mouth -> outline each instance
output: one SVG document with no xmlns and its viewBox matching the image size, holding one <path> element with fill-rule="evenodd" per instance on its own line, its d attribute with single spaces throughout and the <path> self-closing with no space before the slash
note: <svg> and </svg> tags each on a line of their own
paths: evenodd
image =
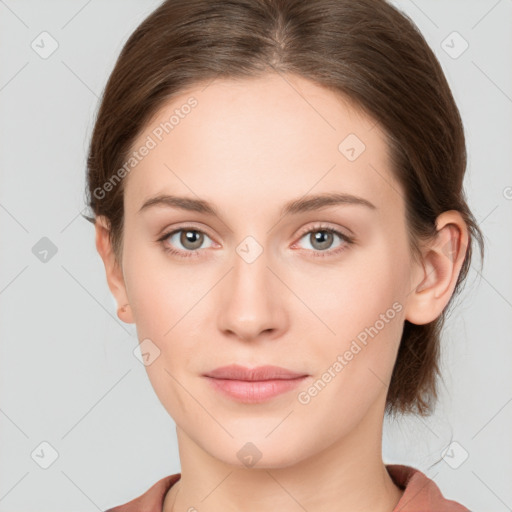
<svg viewBox="0 0 512 512">
<path fill-rule="evenodd" d="M 309 376 L 305 376 L 289 379 L 280 379 L 257 381 L 250 381 L 227 379 L 219 379 L 210 377 L 206 377 L 213 387 L 216 390 L 231 398 L 244 403 L 258 403 L 266 401 L 283 393 L 291 391 L 306 380 Z"/>
<path fill-rule="evenodd" d="M 310 375 L 275 366 L 263 366 L 251 369 L 237 365 L 231 365 L 218 368 L 203 375 L 208 381 L 213 389 L 230 398 L 243 403 L 260 403 L 287 392 L 291 391 L 304 382 Z"/>
<path fill-rule="evenodd" d="M 224 366 L 217 368 L 203 375 L 212 378 L 230 380 L 253 381 L 284 380 L 289 380 L 301 377 L 307 376 L 307 373 L 293 371 L 286 368 L 272 365 L 268 365 L 252 368 L 246 367 L 236 364 L 231 364 L 233 365 Z"/>
</svg>

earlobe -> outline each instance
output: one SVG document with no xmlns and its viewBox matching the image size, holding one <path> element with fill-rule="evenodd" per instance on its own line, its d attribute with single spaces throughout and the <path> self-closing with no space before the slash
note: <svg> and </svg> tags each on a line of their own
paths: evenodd
<svg viewBox="0 0 512 512">
<path fill-rule="evenodd" d="M 420 268 L 416 265 L 413 283 L 414 287 L 408 296 L 405 317 L 409 322 L 419 325 L 425 324 L 433 321 L 440 316 L 452 296 L 466 253 L 468 242 L 468 236 L 467 227 L 460 213 L 454 210 L 450 210 L 439 215 L 436 222 L 437 238 L 425 248 Z"/>
<path fill-rule="evenodd" d="M 132 313 L 126 291 L 123 273 L 121 267 L 116 259 L 111 243 L 109 235 L 109 224 L 106 218 L 102 216 L 97 216 L 95 223 L 95 239 L 97 251 L 101 257 L 105 267 L 107 283 L 118 305 L 117 314 L 120 319 L 127 323 L 133 323 Z"/>
<path fill-rule="evenodd" d="M 131 312 L 127 310 L 130 307 L 129 304 L 126 304 L 121 307 L 118 307 L 117 312 L 117 314 L 118 318 L 126 323 L 133 323 Z"/>
</svg>

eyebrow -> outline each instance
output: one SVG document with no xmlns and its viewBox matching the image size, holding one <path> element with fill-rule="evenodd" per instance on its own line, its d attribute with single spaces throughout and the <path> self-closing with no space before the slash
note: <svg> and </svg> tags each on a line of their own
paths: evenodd
<svg viewBox="0 0 512 512">
<path fill-rule="evenodd" d="M 318 210 L 327 207 L 337 205 L 358 205 L 377 210 L 376 206 L 366 199 L 346 193 L 324 193 L 320 194 L 307 196 L 294 200 L 290 201 L 283 206 L 281 210 L 281 216 Z M 146 200 L 138 212 L 140 213 L 152 207 L 167 207 L 180 209 L 215 216 L 220 218 L 218 211 L 212 204 L 204 200 L 165 194 L 161 194 Z"/>
</svg>

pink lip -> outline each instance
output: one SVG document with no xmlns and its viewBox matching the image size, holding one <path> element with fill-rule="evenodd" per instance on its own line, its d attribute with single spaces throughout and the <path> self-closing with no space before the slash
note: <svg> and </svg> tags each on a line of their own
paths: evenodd
<svg viewBox="0 0 512 512">
<path fill-rule="evenodd" d="M 230 365 L 217 368 L 205 374 L 205 376 L 221 379 L 225 379 L 251 381 L 259 381 L 281 379 L 292 379 L 305 376 L 306 374 L 292 371 L 281 367 L 269 365 L 257 367 L 252 369 L 235 364 Z"/>
<path fill-rule="evenodd" d="M 246 403 L 259 403 L 290 390 L 294 388 L 304 381 L 308 375 L 291 371 L 284 368 L 273 366 L 263 366 L 251 369 L 236 365 L 231 365 L 218 368 L 204 375 L 215 389 L 239 401 Z"/>
</svg>

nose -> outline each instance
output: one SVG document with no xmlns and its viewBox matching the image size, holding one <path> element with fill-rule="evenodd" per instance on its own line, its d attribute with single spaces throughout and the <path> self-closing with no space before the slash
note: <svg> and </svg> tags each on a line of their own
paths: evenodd
<svg viewBox="0 0 512 512">
<path fill-rule="evenodd" d="M 270 269 L 266 252 L 264 250 L 256 259 L 251 260 L 237 254 L 233 261 L 233 266 L 227 276 L 222 280 L 217 294 L 218 322 L 219 329 L 226 335 L 247 341 L 262 338 L 274 338 L 280 336 L 286 330 L 289 319 L 289 315 L 285 304 L 286 298 L 286 288 L 276 274 L 275 268 Z"/>
</svg>

